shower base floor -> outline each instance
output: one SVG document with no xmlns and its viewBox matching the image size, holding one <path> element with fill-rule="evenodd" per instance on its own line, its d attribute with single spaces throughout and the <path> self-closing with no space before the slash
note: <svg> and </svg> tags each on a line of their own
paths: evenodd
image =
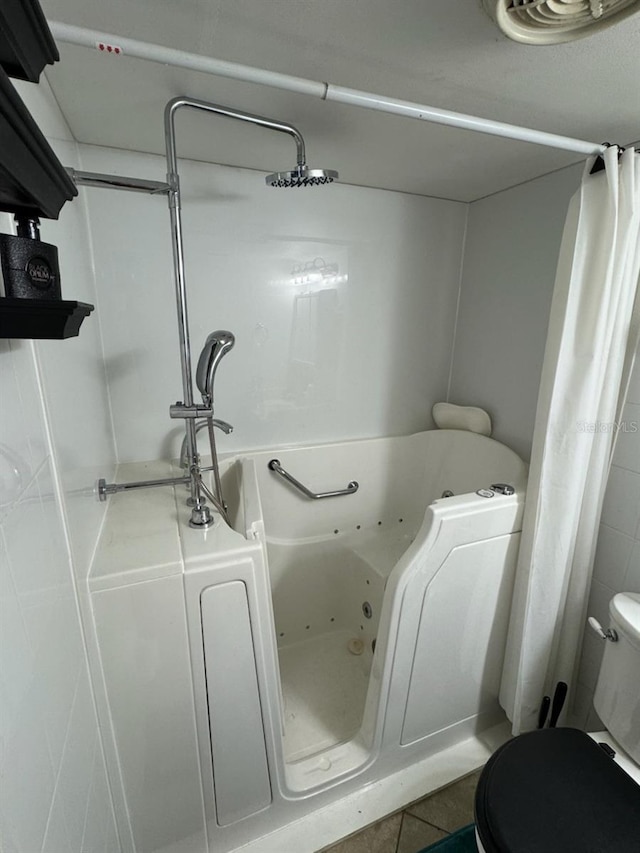
<svg viewBox="0 0 640 853">
<path fill-rule="evenodd" d="M 279 654 L 285 729 L 283 741 L 285 760 L 291 762 L 305 758 L 348 740 L 356 734 L 361 725 L 373 656 L 370 650 L 366 650 L 360 655 L 354 655 L 348 649 L 348 642 L 356 636 L 347 630 L 338 630 L 280 647 Z"/>
</svg>

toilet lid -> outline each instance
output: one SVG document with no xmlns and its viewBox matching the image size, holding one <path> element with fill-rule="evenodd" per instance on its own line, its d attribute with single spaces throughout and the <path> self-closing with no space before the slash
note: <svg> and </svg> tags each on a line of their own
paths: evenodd
<svg viewBox="0 0 640 853">
<path fill-rule="evenodd" d="M 584 732 L 569 728 L 554 728 L 527 733 L 507 742 L 493 755 L 483 770 L 477 787 L 475 803 L 477 831 L 486 853 L 638 853 L 640 849 L 640 787 Z"/>
</svg>

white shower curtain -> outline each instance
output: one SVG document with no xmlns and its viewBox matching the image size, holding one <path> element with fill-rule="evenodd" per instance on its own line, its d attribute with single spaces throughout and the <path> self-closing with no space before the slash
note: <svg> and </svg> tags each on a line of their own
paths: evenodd
<svg viewBox="0 0 640 853">
<path fill-rule="evenodd" d="M 500 701 L 512 723 L 514 735 L 536 727 L 542 695 L 551 695 L 558 680 L 567 682 L 571 691 L 583 629 L 599 519 L 621 408 L 640 333 L 638 283 L 640 267 L 640 158 L 631 147 L 619 157 L 615 145 L 604 152 L 605 170 L 591 176 L 592 159 L 586 165 L 580 189 L 572 199 L 567 216 L 558 265 L 537 408 L 526 506 L 500 697 Z"/>
</svg>

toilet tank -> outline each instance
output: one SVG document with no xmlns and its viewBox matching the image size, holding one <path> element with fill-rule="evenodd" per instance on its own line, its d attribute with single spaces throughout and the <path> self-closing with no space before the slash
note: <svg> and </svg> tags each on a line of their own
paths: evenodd
<svg viewBox="0 0 640 853">
<path fill-rule="evenodd" d="M 601 719 L 612 736 L 636 763 L 640 765 L 640 593 L 619 593 L 611 600 L 609 608 L 612 628 L 617 632 L 618 638 L 616 642 L 607 641 L 594 697 L 594 706 Z"/>
</svg>

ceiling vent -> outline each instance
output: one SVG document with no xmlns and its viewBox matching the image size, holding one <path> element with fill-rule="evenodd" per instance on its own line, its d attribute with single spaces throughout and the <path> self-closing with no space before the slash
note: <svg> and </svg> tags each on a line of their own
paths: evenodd
<svg viewBox="0 0 640 853">
<path fill-rule="evenodd" d="M 590 35 L 620 21 L 633 13 L 640 11 L 640 0 L 482 0 L 484 8 L 496 22 L 505 35 L 514 40 L 529 44 L 552 44 L 570 41 Z"/>
</svg>

